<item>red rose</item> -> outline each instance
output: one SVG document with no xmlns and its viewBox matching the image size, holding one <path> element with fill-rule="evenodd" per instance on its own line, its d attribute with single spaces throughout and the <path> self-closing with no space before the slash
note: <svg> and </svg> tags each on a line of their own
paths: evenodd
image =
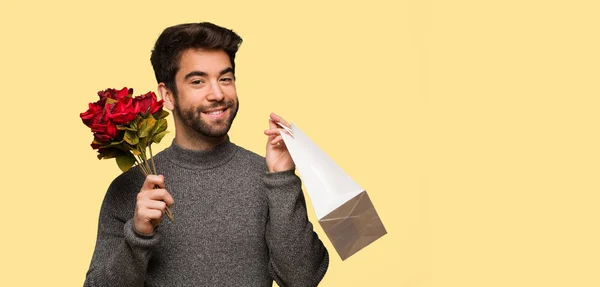
<svg viewBox="0 0 600 287">
<path fill-rule="evenodd" d="M 103 144 L 101 144 L 94 140 L 91 144 L 92 149 L 97 150 L 95 149 L 100 149 L 102 145 Z"/>
<path fill-rule="evenodd" d="M 120 90 L 112 89 L 107 89 L 103 91 L 98 91 L 98 95 L 101 99 L 97 102 L 103 106 L 108 98 L 115 100 L 119 100 L 133 94 L 133 89 L 127 89 L 125 86 L 124 88 Z"/>
<path fill-rule="evenodd" d="M 86 126 L 91 127 L 93 123 L 93 122 L 97 121 L 97 119 L 101 118 L 103 114 L 103 108 L 100 104 L 96 103 L 90 103 L 89 105 L 89 109 L 85 112 L 80 114 L 80 116 L 83 122 Z"/>
<path fill-rule="evenodd" d="M 149 92 L 145 94 L 134 98 L 133 99 L 133 103 L 136 113 L 147 113 L 148 111 L 152 114 L 162 110 L 163 104 L 163 100 L 158 101 L 155 92 Z"/>
<path fill-rule="evenodd" d="M 106 116 L 113 122 L 116 124 L 126 124 L 136 118 L 137 114 L 132 103 L 132 99 L 130 97 L 126 97 L 118 100 L 116 103 L 108 104 L 105 107 Z"/>
<path fill-rule="evenodd" d="M 117 136 L 118 132 L 117 128 L 113 122 L 109 120 L 107 121 L 103 119 L 101 119 L 97 122 L 93 123 L 91 127 L 91 130 L 94 134 L 94 136 L 98 141 L 103 142 L 108 142 L 112 139 Z"/>
</svg>

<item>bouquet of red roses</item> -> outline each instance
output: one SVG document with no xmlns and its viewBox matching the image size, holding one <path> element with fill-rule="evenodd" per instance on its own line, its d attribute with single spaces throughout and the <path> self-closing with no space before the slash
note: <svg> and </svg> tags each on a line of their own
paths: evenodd
<svg viewBox="0 0 600 287">
<path fill-rule="evenodd" d="M 168 131 L 166 117 L 170 114 L 163 109 L 163 100 L 158 101 L 155 93 L 151 92 L 132 98 L 133 89 L 124 88 L 120 90 L 108 89 L 98 92 L 99 100 L 89 104 L 89 109 L 85 112 L 80 114 L 83 123 L 90 128 L 94 136 L 91 147 L 98 152 L 98 159 L 106 159 L 115 158 L 120 169 L 124 172 L 137 165 L 145 175 L 156 174 L 156 169 L 152 155 L 151 143 L 159 143 Z M 170 220 L 174 220 L 169 208 L 167 206 L 166 213 Z M 145 153 L 148 148 L 149 153 Z"/>
</svg>

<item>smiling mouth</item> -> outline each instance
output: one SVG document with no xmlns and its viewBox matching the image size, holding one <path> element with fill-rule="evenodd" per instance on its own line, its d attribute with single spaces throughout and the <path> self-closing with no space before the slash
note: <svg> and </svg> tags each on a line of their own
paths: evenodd
<svg viewBox="0 0 600 287">
<path fill-rule="evenodd" d="M 216 110 L 207 111 L 203 111 L 202 113 L 210 116 L 217 116 L 217 117 L 221 115 L 227 111 L 228 107 L 223 107 L 223 108 Z"/>
<path fill-rule="evenodd" d="M 208 112 L 205 114 L 212 115 L 218 115 L 224 112 L 224 110 L 217 110 L 219 111 Z"/>
</svg>

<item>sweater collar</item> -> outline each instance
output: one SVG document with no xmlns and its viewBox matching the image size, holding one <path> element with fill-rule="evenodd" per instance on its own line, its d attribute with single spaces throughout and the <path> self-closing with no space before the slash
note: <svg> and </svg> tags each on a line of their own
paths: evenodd
<svg viewBox="0 0 600 287">
<path fill-rule="evenodd" d="M 209 150 L 192 150 L 184 148 L 177 144 L 173 139 L 171 146 L 164 150 L 165 157 L 175 164 L 187 169 L 196 170 L 205 170 L 214 168 L 222 165 L 228 162 L 235 154 L 237 150 L 236 145 L 231 142 L 228 135 L 226 140 L 222 143 Z"/>
</svg>

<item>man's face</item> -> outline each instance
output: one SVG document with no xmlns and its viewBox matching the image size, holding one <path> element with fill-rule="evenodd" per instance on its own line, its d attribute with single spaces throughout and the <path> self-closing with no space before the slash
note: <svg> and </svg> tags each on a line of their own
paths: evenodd
<svg viewBox="0 0 600 287">
<path fill-rule="evenodd" d="M 175 77 L 177 92 L 175 99 L 174 111 L 181 121 L 186 132 L 196 132 L 205 137 L 216 138 L 225 136 L 228 132 L 236 115 L 239 107 L 232 67 L 228 55 L 223 51 L 196 49 L 190 49 L 183 52 L 180 61 L 180 68 Z"/>
</svg>

